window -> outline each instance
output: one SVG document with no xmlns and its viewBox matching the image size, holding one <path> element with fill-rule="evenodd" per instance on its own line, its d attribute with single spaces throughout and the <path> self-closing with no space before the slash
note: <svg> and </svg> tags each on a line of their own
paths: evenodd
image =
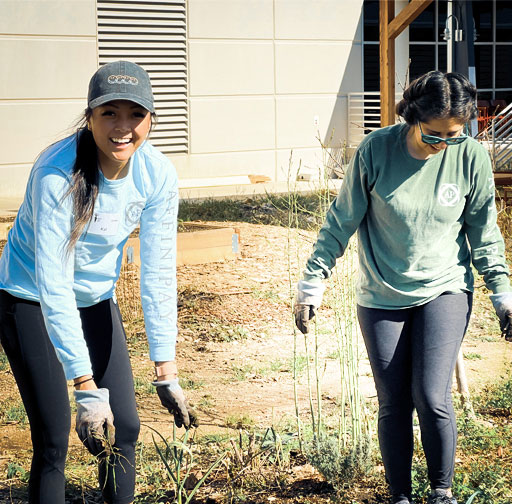
<svg viewBox="0 0 512 504">
<path fill-rule="evenodd" d="M 138 63 L 148 71 L 152 82 L 158 123 L 151 134 L 151 143 L 167 154 L 188 152 L 188 121 L 187 76 L 186 0 L 97 0 L 98 40 L 99 64 L 103 64 L 120 59 L 125 59 Z"/>
<path fill-rule="evenodd" d="M 446 72 L 447 60 L 447 45 L 443 38 L 447 12 L 447 0 L 438 0 L 428 6 L 409 26 L 409 54 L 411 62 L 408 74 L 409 81 L 429 71 L 437 69 Z M 379 52 L 379 0 L 365 0 L 363 7 L 364 30 L 363 35 L 364 91 L 379 91 L 380 87 Z"/>
<path fill-rule="evenodd" d="M 409 55 L 410 59 L 409 82 L 429 71 L 436 70 L 446 71 L 447 51 L 447 44 L 443 37 L 447 14 L 447 4 L 446 0 L 439 0 L 430 4 L 409 26 Z"/>
<path fill-rule="evenodd" d="M 477 87 L 480 99 L 505 99 L 510 104 L 512 93 L 512 75 L 510 71 L 512 63 L 512 2 L 501 0 L 473 0 L 472 4 L 476 35 L 475 52 Z"/>
</svg>

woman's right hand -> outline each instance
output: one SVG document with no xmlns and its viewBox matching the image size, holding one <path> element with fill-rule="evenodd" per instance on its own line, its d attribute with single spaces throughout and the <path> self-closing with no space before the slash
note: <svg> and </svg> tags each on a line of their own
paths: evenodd
<svg viewBox="0 0 512 504">
<path fill-rule="evenodd" d="M 77 405 L 76 426 L 76 431 L 80 440 L 92 455 L 97 456 L 101 454 L 107 454 L 111 453 L 113 444 L 115 443 L 115 434 L 114 419 L 109 402 L 109 390 L 105 388 L 96 388 L 87 390 L 75 390 L 74 394 Z"/>
</svg>

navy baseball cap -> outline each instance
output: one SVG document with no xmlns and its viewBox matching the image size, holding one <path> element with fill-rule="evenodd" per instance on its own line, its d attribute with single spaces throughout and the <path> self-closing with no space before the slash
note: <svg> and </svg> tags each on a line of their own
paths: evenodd
<svg viewBox="0 0 512 504">
<path fill-rule="evenodd" d="M 155 112 L 154 103 L 150 79 L 148 73 L 140 66 L 132 62 L 122 60 L 109 63 L 102 66 L 97 70 L 90 80 L 88 94 L 88 106 L 92 109 L 111 101 L 116 100 L 128 100 L 137 103 L 152 113 Z"/>
</svg>

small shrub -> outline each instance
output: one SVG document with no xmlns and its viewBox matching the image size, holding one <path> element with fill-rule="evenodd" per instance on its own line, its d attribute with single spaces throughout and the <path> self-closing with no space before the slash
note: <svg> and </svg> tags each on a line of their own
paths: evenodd
<svg viewBox="0 0 512 504">
<path fill-rule="evenodd" d="M 349 447 L 346 451 L 341 447 L 337 436 L 330 435 L 318 441 L 309 442 L 305 446 L 305 453 L 308 460 L 326 479 L 338 493 L 343 493 L 354 481 L 367 475 L 373 466 L 372 441 L 368 438 L 358 445 L 354 447 Z"/>
<path fill-rule="evenodd" d="M 7 466 L 6 473 L 6 478 L 9 479 L 19 478 L 23 482 L 28 482 L 29 477 L 30 473 L 23 468 L 23 467 L 18 464 L 14 462 L 9 462 Z"/>
</svg>

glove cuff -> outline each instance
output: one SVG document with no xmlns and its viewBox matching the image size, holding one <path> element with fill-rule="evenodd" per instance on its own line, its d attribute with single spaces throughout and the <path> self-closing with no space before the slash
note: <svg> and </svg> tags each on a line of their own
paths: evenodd
<svg viewBox="0 0 512 504">
<path fill-rule="evenodd" d="M 174 378 L 176 379 L 170 380 L 154 381 L 150 383 L 156 387 L 167 386 L 172 391 L 178 390 L 181 389 L 178 378 Z"/>
<path fill-rule="evenodd" d="M 324 291 L 325 291 L 325 285 L 320 281 L 300 280 L 297 285 L 298 292 L 297 293 L 296 303 L 304 305 L 311 305 L 315 308 L 317 308 L 321 305 Z"/>
<path fill-rule="evenodd" d="M 505 315 L 507 311 L 512 312 L 512 292 L 504 292 L 502 293 L 492 294 L 489 296 L 492 303 L 498 315 L 501 316 Z"/>
<path fill-rule="evenodd" d="M 109 391 L 106 387 L 94 390 L 75 390 L 74 395 L 76 402 L 83 404 L 97 402 L 104 402 L 109 403 Z"/>
</svg>

